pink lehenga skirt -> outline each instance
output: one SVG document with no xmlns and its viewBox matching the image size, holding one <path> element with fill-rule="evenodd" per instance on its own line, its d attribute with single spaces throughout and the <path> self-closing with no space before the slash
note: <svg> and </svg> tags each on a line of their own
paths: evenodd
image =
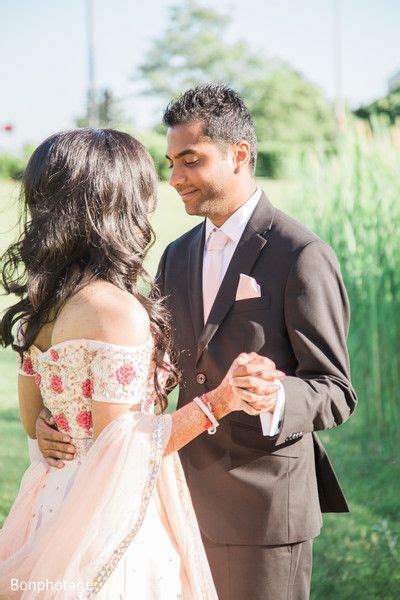
<svg viewBox="0 0 400 600">
<path fill-rule="evenodd" d="M 61 470 L 49 468 L 43 460 L 35 461 L 24 474 L 19 493 L 0 533 L 0 598 L 43 599 L 69 600 L 73 599 L 126 600 L 213 600 L 217 597 L 198 526 L 177 452 L 163 456 L 171 434 L 171 419 L 170 415 L 156 416 L 130 412 L 119 417 L 106 427 L 84 456 L 81 463 L 69 463 Z"/>
</svg>

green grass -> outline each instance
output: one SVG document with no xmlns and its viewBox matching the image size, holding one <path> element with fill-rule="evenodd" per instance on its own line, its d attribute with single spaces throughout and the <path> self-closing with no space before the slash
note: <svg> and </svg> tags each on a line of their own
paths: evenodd
<svg viewBox="0 0 400 600">
<path fill-rule="evenodd" d="M 351 514 L 324 516 L 324 529 L 314 545 L 314 565 L 312 591 L 312 600 L 395 600 L 400 597 L 399 503 L 400 493 L 399 484 L 400 476 L 396 453 L 392 445 L 387 444 L 385 435 L 378 436 L 365 426 L 366 418 L 365 409 L 366 399 L 362 397 L 360 410 L 343 428 L 321 434 L 351 506 Z M 27 465 L 26 439 L 19 421 L 16 394 L 14 356 L 10 350 L 1 350 L 0 358 L 0 523 L 4 518 L 17 492 L 21 476 Z M 159 205 L 153 220 L 157 241 L 147 260 L 148 270 L 154 274 L 160 254 L 167 243 L 194 225 L 198 220 L 186 215 L 174 192 L 162 183 Z M 304 204 L 312 199 L 313 189 L 305 196 L 305 185 L 298 187 L 288 183 L 261 181 L 261 185 L 274 203 L 296 217 L 304 218 Z M 16 223 L 15 210 L 16 185 L 0 181 L 1 248 L 5 248 L 15 236 L 12 226 Z M 353 341 L 355 350 L 362 343 L 362 339 Z M 4 298 L 0 307 L 6 305 Z M 175 397 L 170 404 L 173 409 Z M 294 189 L 300 201 L 293 194 Z"/>
<path fill-rule="evenodd" d="M 353 420 L 336 430 L 319 434 L 332 460 L 350 505 L 351 512 L 347 514 L 324 515 L 324 526 L 320 536 L 315 540 L 312 591 L 312 600 L 397 600 L 400 596 L 400 574 L 399 475 L 398 460 L 392 450 L 386 450 L 384 436 L 379 444 L 361 444 L 355 425 L 357 412 Z"/>
<path fill-rule="evenodd" d="M 28 464 L 27 447 L 26 437 L 20 422 L 17 404 L 16 375 L 16 363 L 15 352 L 3 349 L 0 353 L 0 522 L 2 523 L 15 496 L 18 489 L 21 476 Z"/>
</svg>

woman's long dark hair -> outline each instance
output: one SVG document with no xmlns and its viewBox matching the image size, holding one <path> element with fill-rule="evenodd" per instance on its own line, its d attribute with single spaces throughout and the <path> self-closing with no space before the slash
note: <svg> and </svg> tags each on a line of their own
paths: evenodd
<svg viewBox="0 0 400 600">
<path fill-rule="evenodd" d="M 110 129 L 78 129 L 52 135 L 35 150 L 23 175 L 22 194 L 24 207 L 23 230 L 18 242 L 10 246 L 1 259 L 2 282 L 6 293 L 19 295 L 22 299 L 5 311 L 1 324 L 0 336 L 4 346 L 10 345 L 21 354 L 32 344 L 43 326 L 54 320 L 64 303 L 87 282 L 87 275 L 110 282 L 138 298 L 149 314 L 152 332 L 156 338 L 154 380 L 161 410 L 165 409 L 167 403 L 165 393 L 159 384 L 157 375 L 164 366 L 164 354 L 169 351 L 169 329 L 168 317 L 152 281 L 143 266 L 143 261 L 154 240 L 154 234 L 147 216 L 156 207 L 157 177 L 152 159 L 142 144 L 128 134 Z M 22 318 L 25 323 L 24 346 L 14 345 L 13 327 Z M 144 281 L 151 292 L 147 295 L 140 291 L 140 284 Z M 177 381 L 177 372 L 172 367 L 172 378 Z"/>
</svg>

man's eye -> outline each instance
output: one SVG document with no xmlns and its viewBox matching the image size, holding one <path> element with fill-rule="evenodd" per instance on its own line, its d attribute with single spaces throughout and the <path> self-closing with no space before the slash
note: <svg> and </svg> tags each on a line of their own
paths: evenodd
<svg viewBox="0 0 400 600">
<path fill-rule="evenodd" d="M 199 161 L 200 160 L 194 160 L 196 161 L 186 162 L 185 161 L 185 166 L 191 167 L 196 165 Z"/>
</svg>

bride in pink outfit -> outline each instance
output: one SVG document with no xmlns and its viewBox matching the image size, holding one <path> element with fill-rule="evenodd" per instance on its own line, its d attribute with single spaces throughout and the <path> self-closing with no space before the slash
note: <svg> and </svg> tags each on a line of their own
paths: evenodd
<svg viewBox="0 0 400 600">
<path fill-rule="evenodd" d="M 168 359 L 170 329 L 168 317 L 142 264 L 154 237 L 147 217 L 155 207 L 157 180 L 152 160 L 142 144 L 127 134 L 111 130 L 81 129 L 53 135 L 40 145 L 32 155 L 23 179 L 25 226 L 21 238 L 3 256 L 3 284 L 7 292 L 19 295 L 21 300 L 7 310 L 2 320 L 1 340 L 5 346 L 12 344 L 19 356 L 19 397 L 21 421 L 30 439 L 35 439 L 35 420 L 43 407 L 50 409 L 58 429 L 71 437 L 77 451 L 74 459 L 59 470 L 38 457 L 24 473 L 19 492 L 0 533 L 0 598 L 5 598 L 141 600 L 212 599 L 217 598 L 177 451 L 207 429 L 211 434 L 220 419 L 235 409 L 257 414 L 271 405 L 272 379 L 280 376 L 270 361 L 256 355 L 239 355 L 219 387 L 172 414 L 164 414 L 168 391 L 178 382 L 178 373 Z"/>
</svg>

